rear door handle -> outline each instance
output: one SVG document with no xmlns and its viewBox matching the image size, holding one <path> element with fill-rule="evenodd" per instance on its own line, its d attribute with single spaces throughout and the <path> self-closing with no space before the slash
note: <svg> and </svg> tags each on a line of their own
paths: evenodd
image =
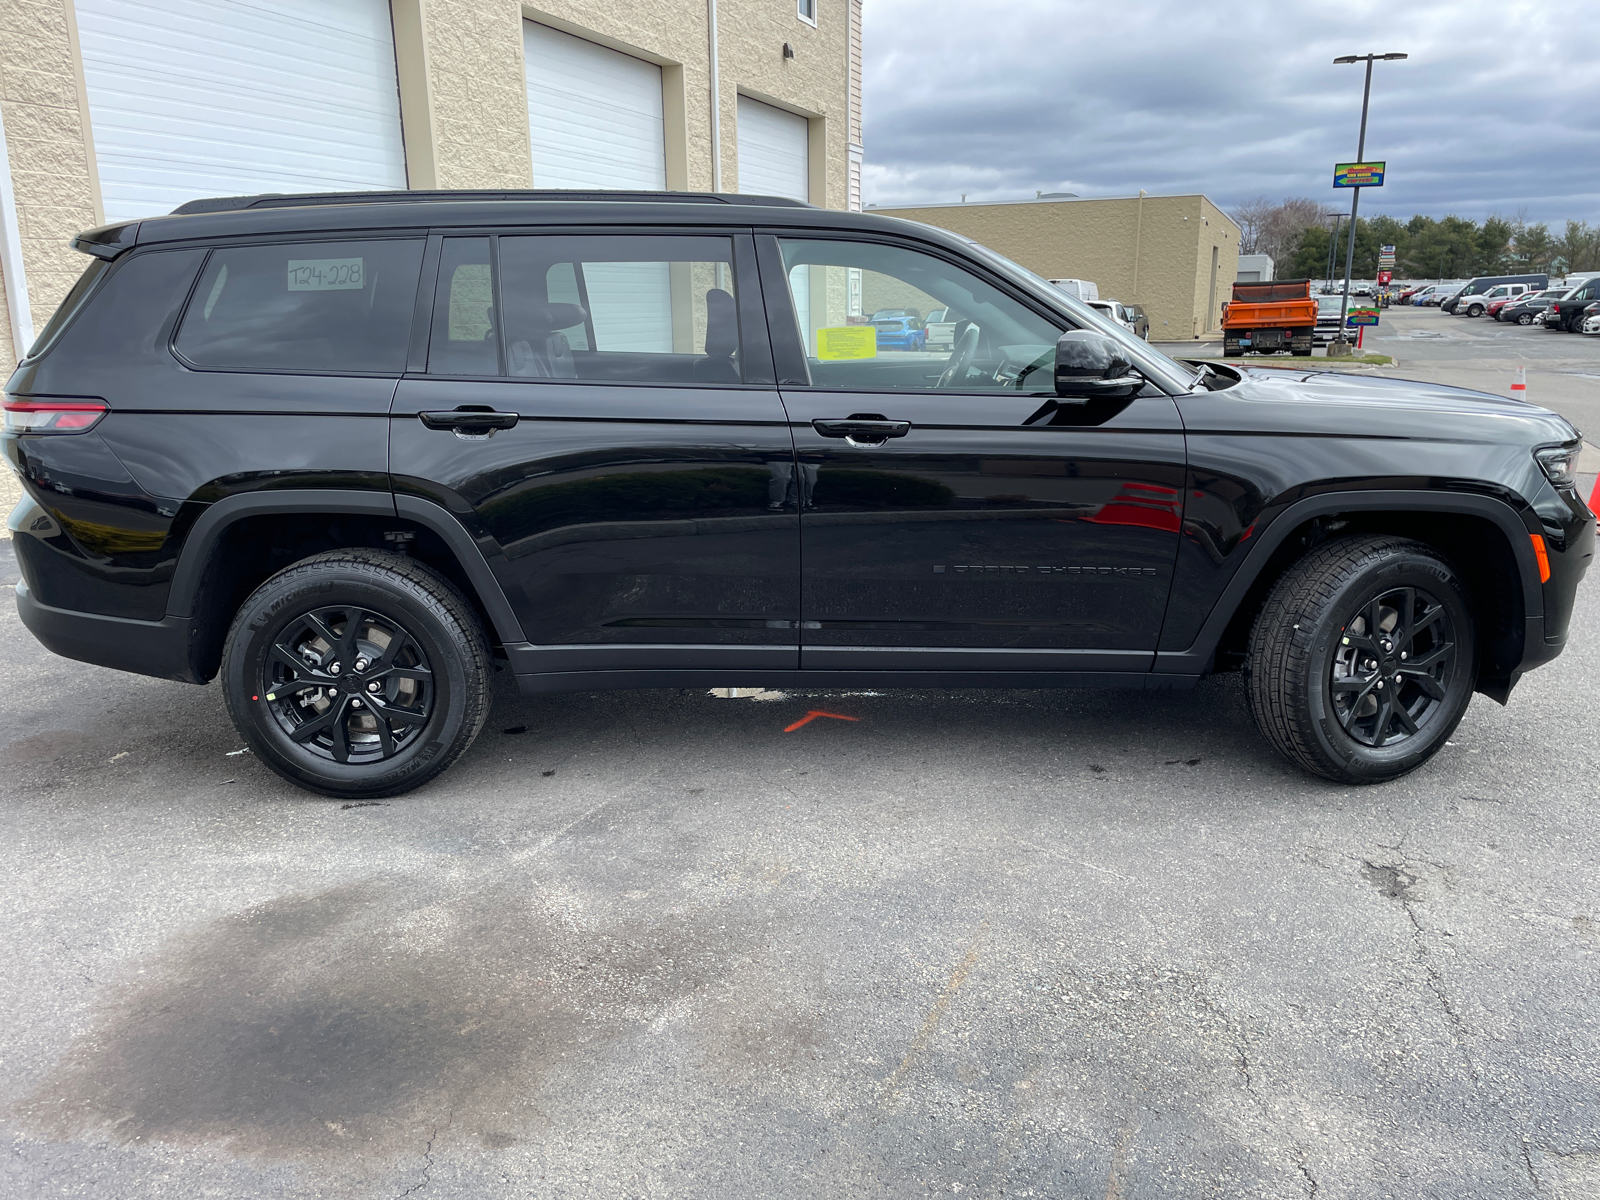
<svg viewBox="0 0 1600 1200">
<path fill-rule="evenodd" d="M 518 423 L 519 414 L 512 412 L 502 412 L 484 409 L 472 409 L 461 408 L 451 411 L 426 411 L 418 414 L 421 421 L 426 428 L 434 430 L 454 431 L 460 434 L 472 434 L 485 435 L 497 430 L 510 429 Z"/>
<path fill-rule="evenodd" d="M 912 428 L 912 423 L 908 421 L 887 419 L 875 416 L 854 416 L 842 419 L 814 419 L 812 423 L 816 432 L 823 437 L 847 439 L 852 445 L 879 445 L 888 439 L 906 436 Z"/>
</svg>

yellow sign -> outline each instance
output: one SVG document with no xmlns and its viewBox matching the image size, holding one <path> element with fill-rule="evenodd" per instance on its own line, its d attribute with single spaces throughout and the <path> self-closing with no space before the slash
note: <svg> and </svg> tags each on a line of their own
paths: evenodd
<svg viewBox="0 0 1600 1200">
<path fill-rule="evenodd" d="M 816 357 L 820 360 L 872 359 L 876 357 L 877 341 L 877 330 L 871 326 L 847 326 L 841 327 L 820 328 L 815 331 Z"/>
</svg>

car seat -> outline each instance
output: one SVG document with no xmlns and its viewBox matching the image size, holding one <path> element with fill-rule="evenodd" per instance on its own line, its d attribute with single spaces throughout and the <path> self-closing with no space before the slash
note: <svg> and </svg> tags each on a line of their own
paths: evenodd
<svg viewBox="0 0 1600 1200">
<path fill-rule="evenodd" d="M 738 348 L 738 329 L 736 305 L 733 295 L 722 289 L 711 289 L 706 292 L 707 323 L 704 346 L 704 356 L 694 363 L 694 379 L 701 382 L 736 383 L 741 381 L 740 369 L 734 358 Z"/>
<path fill-rule="evenodd" d="M 512 376 L 539 378 L 577 378 L 577 370 L 569 342 L 562 330 L 582 324 L 588 315 L 580 305 L 567 303 L 534 304 L 525 315 L 528 325 L 528 337 L 508 346 L 508 369 Z"/>
</svg>

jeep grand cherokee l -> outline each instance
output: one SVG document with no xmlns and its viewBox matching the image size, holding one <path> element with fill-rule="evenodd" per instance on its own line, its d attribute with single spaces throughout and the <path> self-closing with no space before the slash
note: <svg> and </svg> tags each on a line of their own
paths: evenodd
<svg viewBox="0 0 1600 1200">
<path fill-rule="evenodd" d="M 1279 752 L 1319 776 L 1360 784 L 1414 769 L 1443 744 L 1476 690 L 1504 703 L 1521 675 L 1560 653 L 1595 531 L 1573 477 L 1579 435 L 1562 417 L 1513 399 L 1400 380 L 1176 362 L 1015 264 L 961 238 L 910 222 L 756 197 L 617 193 L 400 193 L 221 199 L 79 235 L 89 267 L 6 385 L 4 451 L 26 494 L 9 518 L 23 579 L 15 594 L 22 619 L 45 646 L 70 658 L 196 684 L 219 678 L 232 719 L 261 760 L 302 787 L 345 798 L 397 794 L 429 780 L 465 751 L 485 721 L 495 659 L 528 691 L 718 685 L 1192 688 L 1207 673 L 1242 669 L 1253 718 Z M 948 354 L 885 347 L 861 316 L 888 305 L 940 312 L 953 329 Z"/>
</svg>

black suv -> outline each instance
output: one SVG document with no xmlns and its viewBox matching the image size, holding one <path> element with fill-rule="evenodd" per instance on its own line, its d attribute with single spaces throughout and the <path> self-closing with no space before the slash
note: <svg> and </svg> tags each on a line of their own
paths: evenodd
<svg viewBox="0 0 1600 1200">
<path fill-rule="evenodd" d="M 382 796 L 417 787 L 462 754 L 485 721 L 496 658 L 527 692 L 706 685 L 1192 687 L 1203 674 L 1242 667 L 1254 719 L 1283 755 L 1334 781 L 1382 781 L 1416 767 L 1443 744 L 1476 689 L 1503 703 L 1522 673 L 1558 655 L 1594 544 L 1594 520 L 1575 490 L 1576 431 L 1562 418 L 1522 402 L 1447 387 L 1329 373 L 1178 363 L 992 251 L 921 224 L 745 196 L 615 193 L 404 193 L 216 200 L 78 236 L 90 266 L 6 385 L 4 448 L 27 493 L 10 520 L 23 578 L 16 595 L 23 621 L 47 647 L 68 657 L 195 684 L 220 673 L 229 710 L 252 750 L 289 780 L 332 796 Z M 882 344 L 867 315 L 884 308 L 942 310 L 955 327 L 950 348 Z"/>
</svg>

